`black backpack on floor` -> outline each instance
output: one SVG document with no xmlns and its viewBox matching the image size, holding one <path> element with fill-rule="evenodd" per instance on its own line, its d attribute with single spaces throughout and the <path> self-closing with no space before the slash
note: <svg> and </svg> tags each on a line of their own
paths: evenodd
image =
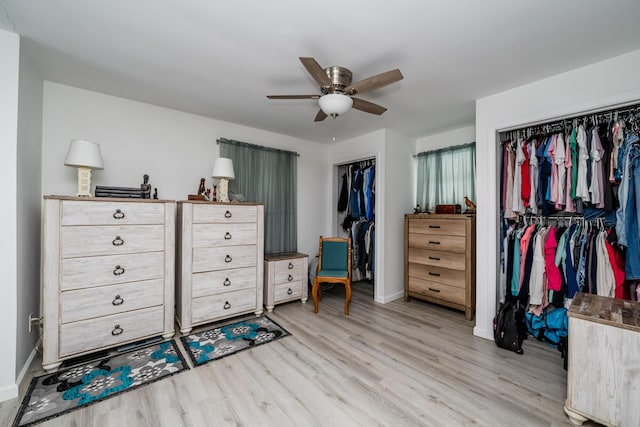
<svg viewBox="0 0 640 427">
<path fill-rule="evenodd" d="M 513 351 L 519 354 L 523 354 L 522 343 L 526 338 L 527 332 L 525 321 L 525 312 L 524 308 L 519 301 L 508 300 L 500 304 L 500 307 L 493 321 L 493 329 L 495 342 L 498 347 Z"/>
</svg>

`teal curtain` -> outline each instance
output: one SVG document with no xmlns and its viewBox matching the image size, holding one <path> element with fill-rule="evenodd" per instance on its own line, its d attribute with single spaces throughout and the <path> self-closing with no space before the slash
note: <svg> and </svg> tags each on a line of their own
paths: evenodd
<svg viewBox="0 0 640 427">
<path fill-rule="evenodd" d="M 229 182 L 229 194 L 238 193 L 243 195 L 246 202 L 264 203 L 265 209 L 264 227 L 265 231 L 265 253 L 293 252 L 297 251 L 297 153 L 226 139 L 219 139 L 220 151 L 220 156 L 232 159 L 234 167 L 235 179 Z"/>
<path fill-rule="evenodd" d="M 475 143 L 471 143 L 444 149 L 419 153 L 418 162 L 417 202 L 423 210 L 431 211 L 439 204 L 460 204 L 465 209 L 464 197 L 467 196 L 471 201 L 476 201 L 475 179 L 476 175 L 476 158 Z"/>
</svg>

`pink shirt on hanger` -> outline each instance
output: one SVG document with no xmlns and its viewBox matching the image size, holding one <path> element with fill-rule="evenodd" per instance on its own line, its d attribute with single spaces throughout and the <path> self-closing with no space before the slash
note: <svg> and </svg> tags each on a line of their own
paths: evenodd
<svg viewBox="0 0 640 427">
<path fill-rule="evenodd" d="M 545 244 L 545 264 L 548 283 L 548 289 L 559 291 L 562 283 L 561 273 L 555 263 L 555 258 L 557 246 L 557 241 L 555 236 L 556 228 L 552 226 L 549 230 Z"/>
</svg>

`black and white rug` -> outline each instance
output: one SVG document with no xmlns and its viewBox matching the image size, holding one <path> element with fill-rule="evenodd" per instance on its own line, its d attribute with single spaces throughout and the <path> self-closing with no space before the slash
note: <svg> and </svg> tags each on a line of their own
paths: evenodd
<svg viewBox="0 0 640 427">
<path fill-rule="evenodd" d="M 17 413 L 13 426 L 27 426 L 60 416 L 71 411 L 170 376 L 189 368 L 173 340 L 122 353 L 100 358 L 49 374 L 37 377 L 33 379 Z"/>
<path fill-rule="evenodd" d="M 223 325 L 181 337 L 183 344 L 195 366 L 201 365 L 259 345 L 265 344 L 290 335 L 285 329 L 266 316 L 262 316 Z"/>
</svg>

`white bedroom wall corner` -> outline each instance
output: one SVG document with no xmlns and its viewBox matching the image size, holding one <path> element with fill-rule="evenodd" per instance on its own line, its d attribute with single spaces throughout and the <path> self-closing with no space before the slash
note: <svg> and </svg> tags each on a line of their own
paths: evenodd
<svg viewBox="0 0 640 427">
<path fill-rule="evenodd" d="M 0 158 L 0 181 L 3 185 L 4 206 L 0 211 L 0 233 L 3 237 L 0 241 L 0 269 L 3 273 L 3 279 L 0 283 L 0 324 L 2 324 L 2 341 L 3 349 L 0 353 L 0 401 L 18 397 L 18 388 L 16 382 L 16 335 L 17 283 L 17 158 L 18 106 L 20 40 L 18 34 L 0 30 L 0 101 L 0 139 L 2 143 L 3 154 Z"/>
</svg>

